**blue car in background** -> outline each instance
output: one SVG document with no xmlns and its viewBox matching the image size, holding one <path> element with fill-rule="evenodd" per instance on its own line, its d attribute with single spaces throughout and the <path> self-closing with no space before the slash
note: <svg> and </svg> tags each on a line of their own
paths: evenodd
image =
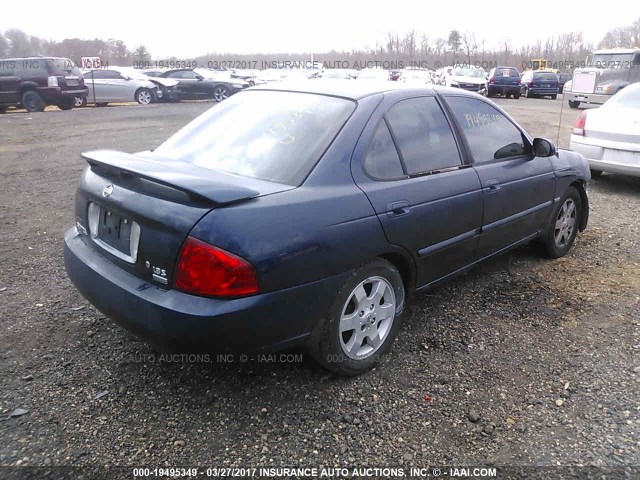
<svg viewBox="0 0 640 480">
<path fill-rule="evenodd" d="M 87 164 L 75 196 L 75 225 L 65 233 L 65 269 L 76 288 L 97 308 L 129 330 L 156 343 L 190 349 L 202 346 L 217 350 L 274 350 L 302 344 L 322 366 L 343 375 L 355 375 L 370 369 L 390 347 L 399 330 L 408 295 L 433 287 L 487 259 L 532 240 L 549 257 L 564 256 L 588 221 L 587 183 L 590 177 L 588 164 L 580 154 L 556 148 L 550 141 L 529 136 L 507 113 L 480 95 L 455 88 L 406 86 L 398 82 L 322 80 L 297 84 L 271 84 L 244 90 L 201 115 L 153 151 L 134 155 L 110 150 L 83 153 Z"/>
<path fill-rule="evenodd" d="M 521 94 L 525 95 L 528 98 L 538 96 L 549 96 L 555 100 L 559 91 L 559 83 L 557 75 L 551 71 L 527 71 L 523 73 L 521 80 Z"/>
<path fill-rule="evenodd" d="M 521 82 L 520 72 L 514 67 L 503 66 L 491 69 L 488 76 L 488 85 L 487 96 L 491 97 L 497 95 L 502 95 L 506 98 L 512 97 L 517 100 L 520 96 L 520 80 Z"/>
</svg>

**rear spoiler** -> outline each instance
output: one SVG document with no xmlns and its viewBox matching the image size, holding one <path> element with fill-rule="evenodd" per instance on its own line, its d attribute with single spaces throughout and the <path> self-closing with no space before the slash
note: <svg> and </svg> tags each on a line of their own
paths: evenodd
<svg viewBox="0 0 640 480">
<path fill-rule="evenodd" d="M 206 169 L 183 162 L 164 159 L 156 159 L 110 150 L 99 150 L 82 153 L 82 156 L 96 173 L 103 174 L 108 177 L 113 177 L 125 179 L 138 178 L 183 192 L 200 201 L 212 202 L 218 205 L 231 203 L 256 197 L 266 192 L 264 186 L 271 183 L 233 175 L 215 170 Z M 260 185 L 264 187 L 259 190 L 252 189 L 253 184 Z M 273 186 L 282 186 L 277 183 Z"/>
</svg>

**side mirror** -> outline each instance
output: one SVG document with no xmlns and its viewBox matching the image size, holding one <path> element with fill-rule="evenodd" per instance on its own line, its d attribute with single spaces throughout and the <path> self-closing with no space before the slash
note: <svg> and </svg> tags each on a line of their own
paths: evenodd
<svg viewBox="0 0 640 480">
<path fill-rule="evenodd" d="M 200 76 L 196 76 L 196 80 L 198 81 L 202 81 L 203 79 L 204 78 Z"/>
<path fill-rule="evenodd" d="M 550 141 L 544 138 L 535 138 L 533 142 L 533 152 L 535 156 L 540 157 L 550 157 L 556 155 L 556 146 Z"/>
</svg>

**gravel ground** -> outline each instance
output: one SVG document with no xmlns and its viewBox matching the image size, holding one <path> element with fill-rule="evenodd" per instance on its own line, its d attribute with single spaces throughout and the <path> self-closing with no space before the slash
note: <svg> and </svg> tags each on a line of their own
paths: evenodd
<svg viewBox="0 0 640 480">
<path fill-rule="evenodd" d="M 97 148 L 113 148 L 131 152 L 153 147 L 212 104 L 186 103 L 178 105 L 128 106 L 0 115 L 0 302 L 3 314 L 0 330 L 0 466 L 44 466 L 68 479 L 78 476 L 52 467 L 65 465 L 136 466 L 287 466 L 318 467 L 464 465 L 549 467 L 545 470 L 524 470 L 523 479 L 544 471 L 544 478 L 569 478 L 568 466 L 593 466 L 578 471 L 576 478 L 640 478 L 640 180 L 607 174 L 591 183 L 591 222 L 567 257 L 554 261 L 539 259 L 529 247 L 520 248 L 410 302 L 403 328 L 392 350 L 375 370 L 354 379 L 337 378 L 316 366 L 299 351 L 242 362 L 208 357 L 169 357 L 123 331 L 84 301 L 65 276 L 62 257 L 62 233 L 73 222 L 72 196 L 83 165 L 79 152 Z M 561 100 L 496 100 L 534 135 L 556 139 Z M 563 110 L 559 144 L 565 147 L 577 110 Z M 26 476 L 30 469 L 0 469 L 0 476 Z"/>
</svg>

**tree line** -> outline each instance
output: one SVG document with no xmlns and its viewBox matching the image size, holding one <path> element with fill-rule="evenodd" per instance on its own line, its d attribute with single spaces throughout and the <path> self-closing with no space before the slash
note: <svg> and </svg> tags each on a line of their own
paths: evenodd
<svg viewBox="0 0 640 480">
<path fill-rule="evenodd" d="M 560 33 L 528 45 L 515 47 L 505 40 L 500 45 L 488 47 L 485 39 L 479 39 L 472 33 L 452 30 L 447 38 L 431 37 L 413 30 L 403 35 L 389 34 L 375 45 L 349 51 L 331 51 L 322 53 L 280 54 L 226 54 L 211 52 L 191 59 L 165 58 L 154 58 L 144 44 L 131 49 L 120 39 L 95 39 L 91 40 L 74 38 L 57 41 L 45 40 L 16 29 L 0 32 L 0 58 L 48 55 L 66 57 L 78 62 L 84 56 L 99 56 L 105 64 L 127 66 L 149 63 L 153 60 L 164 61 L 194 61 L 201 65 L 232 61 L 258 65 L 272 62 L 274 58 L 280 61 L 308 61 L 339 63 L 343 65 L 362 64 L 368 62 L 390 62 L 420 65 L 436 68 L 443 65 L 464 64 L 483 66 L 502 65 L 524 66 L 533 58 L 545 58 L 555 63 L 554 68 L 568 71 L 583 64 L 588 54 L 597 48 L 630 47 L 640 46 L 640 17 L 630 25 L 613 29 L 606 33 L 600 42 L 595 45 L 585 42 L 582 32 L 572 32 Z"/>
</svg>

